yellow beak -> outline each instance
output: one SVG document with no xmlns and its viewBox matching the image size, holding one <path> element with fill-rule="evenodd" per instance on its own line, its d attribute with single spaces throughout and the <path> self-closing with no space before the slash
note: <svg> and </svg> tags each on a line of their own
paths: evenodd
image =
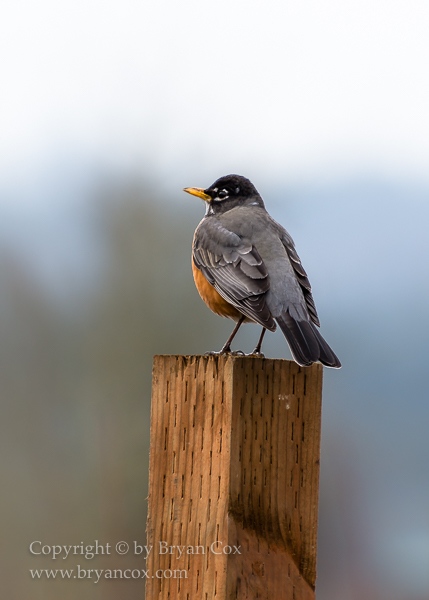
<svg viewBox="0 0 429 600">
<path fill-rule="evenodd" d="M 210 196 L 204 192 L 205 191 L 201 188 L 195 188 L 189 187 L 191 188 L 185 188 L 182 190 L 192 195 L 202 198 L 204 201 L 209 202 L 212 200 Z"/>
</svg>

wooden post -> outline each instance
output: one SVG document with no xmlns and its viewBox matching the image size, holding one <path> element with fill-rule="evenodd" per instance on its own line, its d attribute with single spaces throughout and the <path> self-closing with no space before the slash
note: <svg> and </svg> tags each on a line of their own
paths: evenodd
<svg viewBox="0 0 429 600">
<path fill-rule="evenodd" d="M 322 367 L 319 363 L 305 369 L 290 361 L 245 357 L 155 356 L 153 370 L 149 491 L 148 548 L 152 547 L 147 563 L 146 600 L 229 600 L 236 599 L 309 600 L 315 598 L 317 526 L 321 415 Z"/>
</svg>

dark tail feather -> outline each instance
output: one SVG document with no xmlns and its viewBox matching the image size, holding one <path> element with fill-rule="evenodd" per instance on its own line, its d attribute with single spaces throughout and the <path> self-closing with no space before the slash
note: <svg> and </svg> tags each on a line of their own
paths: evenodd
<svg viewBox="0 0 429 600">
<path fill-rule="evenodd" d="M 293 319 L 287 310 L 286 312 L 276 319 L 288 343 L 294 359 L 300 366 L 309 366 L 315 362 L 319 361 L 326 366 L 337 368 L 341 368 L 341 363 L 327 343 L 321 335 L 314 324 L 308 321 Z"/>
<path fill-rule="evenodd" d="M 310 327 L 311 326 L 319 344 L 319 348 L 320 352 L 319 361 L 326 366 L 334 368 L 341 368 L 341 362 L 321 335 L 316 326 L 312 323 L 310 323 Z"/>
</svg>

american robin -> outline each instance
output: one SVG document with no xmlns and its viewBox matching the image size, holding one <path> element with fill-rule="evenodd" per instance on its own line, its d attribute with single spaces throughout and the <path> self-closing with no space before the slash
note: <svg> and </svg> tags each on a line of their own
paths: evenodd
<svg viewBox="0 0 429 600">
<path fill-rule="evenodd" d="M 262 333 L 253 354 L 260 354 L 262 342 L 266 330 L 275 331 L 277 322 L 286 338 L 295 361 L 302 366 L 308 366 L 317 361 L 329 367 L 340 368 L 342 364 L 317 329 L 320 325 L 308 278 L 295 249 L 294 243 L 287 231 L 270 216 L 258 191 L 248 179 L 237 175 L 228 175 L 217 180 L 208 189 L 194 188 L 184 188 L 186 192 L 202 198 L 206 203 L 206 211 L 194 234 L 192 254 L 192 266 L 195 283 L 201 297 L 213 312 L 237 321 L 234 330 L 219 354 L 231 353 L 231 342 L 243 322 L 252 322 L 262 325 Z"/>
</svg>

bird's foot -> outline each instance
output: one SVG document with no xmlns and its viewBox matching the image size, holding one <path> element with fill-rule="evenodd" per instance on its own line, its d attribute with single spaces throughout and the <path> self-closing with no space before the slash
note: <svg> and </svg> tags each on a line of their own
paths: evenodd
<svg viewBox="0 0 429 600">
<path fill-rule="evenodd" d="M 212 351 L 207 352 L 203 355 L 208 356 L 220 356 L 224 355 L 237 356 L 246 356 L 245 353 L 239 350 L 237 351 L 232 351 L 229 347 L 227 348 L 222 348 L 220 352 Z"/>
<path fill-rule="evenodd" d="M 254 350 L 252 353 L 248 354 L 247 354 L 244 356 L 250 357 L 261 358 L 265 358 L 265 355 L 262 353 L 258 351 Z"/>
</svg>

